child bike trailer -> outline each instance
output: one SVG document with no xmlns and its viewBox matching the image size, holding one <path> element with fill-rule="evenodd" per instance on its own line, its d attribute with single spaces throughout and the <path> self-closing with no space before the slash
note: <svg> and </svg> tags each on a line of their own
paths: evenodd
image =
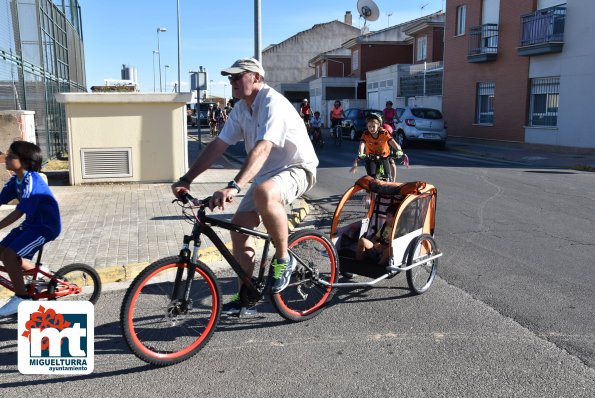
<svg viewBox="0 0 595 398">
<path fill-rule="evenodd" d="M 375 279 L 368 282 L 342 282 L 332 285 L 335 287 L 372 286 L 384 279 L 390 278 L 405 270 L 409 287 L 415 294 L 421 294 L 428 290 L 435 279 L 439 258 L 443 255 L 438 249 L 434 236 L 436 217 L 437 189 L 429 183 L 418 181 L 404 183 L 380 181 L 365 175 L 344 193 L 334 213 L 331 229 L 331 239 L 339 254 L 341 275 L 350 280 L 356 274 Z M 389 253 L 387 264 L 378 264 L 378 258 L 369 258 L 365 257 L 361 260 L 355 259 L 359 241 L 362 236 L 370 240 L 385 223 L 388 209 L 392 211 L 392 225 L 385 225 L 390 230 L 387 241 Z"/>
</svg>

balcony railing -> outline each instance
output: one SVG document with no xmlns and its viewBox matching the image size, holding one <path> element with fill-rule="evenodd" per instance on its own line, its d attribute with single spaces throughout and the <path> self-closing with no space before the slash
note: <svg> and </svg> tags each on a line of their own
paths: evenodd
<svg viewBox="0 0 595 398">
<path fill-rule="evenodd" d="M 522 23 L 520 47 L 518 49 L 519 54 L 527 56 L 543 54 L 548 53 L 561 52 L 564 42 L 564 30 L 566 14 L 566 6 L 556 6 L 545 9 L 539 10 L 533 13 L 524 15 L 521 18 Z"/>
<path fill-rule="evenodd" d="M 469 62 L 483 62 L 496 60 L 498 48 L 498 24 L 485 24 L 483 25 L 477 26 L 470 28 L 469 35 L 469 49 L 467 58 Z"/>
</svg>

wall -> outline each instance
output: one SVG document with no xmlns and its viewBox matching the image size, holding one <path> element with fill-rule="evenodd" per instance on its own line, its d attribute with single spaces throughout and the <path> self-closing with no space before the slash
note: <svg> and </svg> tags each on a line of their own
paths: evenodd
<svg viewBox="0 0 595 398">
<path fill-rule="evenodd" d="M 266 74 L 265 79 L 270 86 L 277 88 L 284 83 L 294 83 L 303 81 L 314 76 L 315 70 L 308 65 L 309 60 L 322 53 L 341 47 L 341 44 L 360 34 L 360 30 L 354 27 L 337 21 L 314 25 L 311 29 L 301 32 L 289 38 L 278 44 L 267 47 L 262 53 L 262 63 Z"/>
<path fill-rule="evenodd" d="M 525 57 L 519 56 L 517 51 L 520 35 L 521 23 L 520 16 L 532 11 L 534 0 L 501 1 L 500 6 L 498 52 L 496 61 L 477 63 L 468 63 L 467 58 L 469 42 L 469 29 L 482 23 L 480 2 L 471 2 L 463 0 L 448 0 L 447 6 L 445 33 L 443 100 L 444 117 L 448 120 L 449 135 L 509 141 L 524 141 L 524 126 L 527 120 L 528 98 L 528 78 L 529 60 Z M 476 83 L 491 81 L 495 83 L 494 114 L 494 123 L 490 125 L 475 125 L 476 99 Z M 466 34 L 455 37 L 456 15 L 456 6 L 467 4 Z"/>
<path fill-rule="evenodd" d="M 425 107 L 430 108 L 437 109 L 442 111 L 442 96 L 417 96 L 415 97 L 408 98 L 407 105 L 413 107 Z M 449 121 L 445 119 L 447 122 Z M 403 103 L 404 105 L 404 100 Z"/>
<path fill-rule="evenodd" d="M 560 98 L 558 114 L 558 126 L 546 128 L 528 127 L 524 130 L 526 142 L 574 147 L 595 148 L 595 135 L 593 131 L 593 89 L 595 85 L 595 73 L 592 68 L 595 63 L 595 49 L 591 38 L 595 37 L 595 27 L 592 22 L 592 17 L 595 13 L 595 2 L 587 1 L 568 1 L 564 35 L 564 45 L 562 53 L 542 55 L 530 57 L 529 78 L 560 76 Z M 546 7 L 559 4 L 557 0 L 554 5 L 551 1 L 541 0 L 538 5 Z"/>
<path fill-rule="evenodd" d="M 368 100 L 367 107 L 375 109 L 384 109 L 386 101 L 390 100 L 394 102 L 398 92 L 398 81 L 399 83 L 398 65 L 391 65 L 391 66 L 367 72 L 366 74 L 367 92 L 367 96 Z M 375 83 L 379 84 L 377 88 L 371 88 Z M 380 82 L 384 82 L 385 85 L 382 88 Z M 392 81 L 392 85 L 388 84 Z"/>
<path fill-rule="evenodd" d="M 57 101 L 65 104 L 70 150 L 70 184 L 75 185 L 86 183 L 107 182 L 169 182 L 177 180 L 187 169 L 187 146 L 186 103 L 192 98 L 190 93 L 170 94 L 144 93 L 98 93 L 94 94 L 72 93 L 56 94 Z M 131 148 L 132 177 L 120 177 L 83 178 L 81 159 L 81 149 L 110 148 Z"/>
<path fill-rule="evenodd" d="M 413 46 L 409 44 L 398 44 L 394 45 L 390 44 L 359 44 L 360 64 L 360 68 L 356 71 L 354 71 L 356 76 L 361 79 L 366 79 L 366 72 L 386 67 L 395 64 L 409 64 L 413 58 Z"/>
</svg>

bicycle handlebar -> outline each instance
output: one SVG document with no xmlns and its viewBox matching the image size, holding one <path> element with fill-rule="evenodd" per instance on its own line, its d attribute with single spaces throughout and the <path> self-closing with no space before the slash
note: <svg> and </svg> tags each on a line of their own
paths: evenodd
<svg viewBox="0 0 595 398">
<path fill-rule="evenodd" d="M 382 160 L 386 159 L 395 158 L 395 159 L 400 158 L 400 157 L 392 153 L 387 156 L 385 156 L 374 154 L 370 154 L 362 156 L 364 157 L 359 157 L 358 155 L 358 159 L 365 160 L 365 159 L 376 160 Z"/>
<path fill-rule="evenodd" d="M 192 196 L 189 192 L 190 191 L 182 191 L 179 196 L 178 200 L 185 204 L 189 202 L 196 206 L 203 207 L 208 206 L 209 202 L 210 202 L 211 198 L 210 196 L 202 199 L 202 200 L 196 198 Z"/>
</svg>

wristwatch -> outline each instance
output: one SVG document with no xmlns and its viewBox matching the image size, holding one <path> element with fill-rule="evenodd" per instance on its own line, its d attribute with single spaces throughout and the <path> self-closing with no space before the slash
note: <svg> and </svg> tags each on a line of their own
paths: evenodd
<svg viewBox="0 0 595 398">
<path fill-rule="evenodd" d="M 228 182 L 227 187 L 228 188 L 232 188 L 236 189 L 238 194 L 241 192 L 241 188 L 240 187 L 235 181 L 236 180 L 232 180 Z"/>
<path fill-rule="evenodd" d="M 182 182 L 186 183 L 190 185 L 191 183 L 191 182 L 187 177 L 183 176 L 179 178 L 179 181 Z"/>
</svg>

